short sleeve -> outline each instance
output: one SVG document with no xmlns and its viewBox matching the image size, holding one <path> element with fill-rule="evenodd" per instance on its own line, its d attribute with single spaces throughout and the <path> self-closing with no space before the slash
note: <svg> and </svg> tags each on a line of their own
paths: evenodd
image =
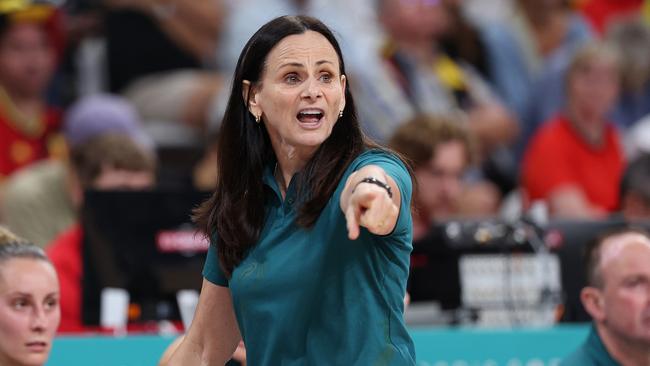
<svg viewBox="0 0 650 366">
<path fill-rule="evenodd" d="M 398 219 L 394 230 L 390 235 L 407 233 L 411 231 L 412 224 L 411 211 L 410 213 L 412 190 L 412 182 L 411 177 L 404 163 L 395 155 L 379 149 L 374 149 L 363 153 L 353 162 L 350 173 L 368 165 L 376 165 L 382 168 L 395 182 L 400 191 L 401 198 L 400 211 Z"/>
<path fill-rule="evenodd" d="M 228 280 L 220 267 L 218 257 L 217 242 L 216 238 L 212 240 L 208 250 L 203 270 L 203 277 L 210 282 L 214 284 L 219 286 L 228 287 Z"/>
</svg>

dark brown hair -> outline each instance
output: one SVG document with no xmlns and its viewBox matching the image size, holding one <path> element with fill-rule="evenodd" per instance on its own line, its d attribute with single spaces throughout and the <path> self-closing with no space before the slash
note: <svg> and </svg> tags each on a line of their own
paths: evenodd
<svg viewBox="0 0 650 366">
<path fill-rule="evenodd" d="M 155 172 L 156 162 L 153 155 L 139 145 L 126 135 L 120 134 L 106 134 L 93 138 L 86 142 L 72 149 L 71 154 L 71 163 L 81 183 L 82 187 L 89 188 L 100 175 L 104 167 L 135 172 Z"/>
<path fill-rule="evenodd" d="M 455 119 L 451 116 L 445 115 L 419 115 L 399 127 L 389 141 L 389 147 L 401 154 L 412 163 L 414 169 L 423 166 L 433 158 L 437 147 L 444 143 L 454 141 L 458 141 L 465 147 L 467 163 L 470 164 L 474 159 L 474 142 L 468 130 L 464 128 L 460 120 Z"/>
</svg>

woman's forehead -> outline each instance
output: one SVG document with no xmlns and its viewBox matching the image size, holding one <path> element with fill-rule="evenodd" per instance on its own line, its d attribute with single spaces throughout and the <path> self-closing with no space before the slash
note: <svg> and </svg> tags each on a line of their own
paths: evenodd
<svg viewBox="0 0 650 366">
<path fill-rule="evenodd" d="M 327 62 L 331 63 L 338 67 L 339 61 L 336 51 L 328 39 L 318 32 L 308 31 L 306 33 L 291 35 L 284 38 L 269 52 L 266 61 L 267 66 L 271 68 L 281 68 L 287 64 L 308 62 L 312 63 Z"/>
<path fill-rule="evenodd" d="M 14 258 L 4 261 L 0 265 L 0 293 L 16 290 L 27 293 L 32 291 L 41 289 L 50 290 L 57 287 L 57 280 L 56 273 L 52 265 L 44 260 L 31 258 Z"/>
</svg>

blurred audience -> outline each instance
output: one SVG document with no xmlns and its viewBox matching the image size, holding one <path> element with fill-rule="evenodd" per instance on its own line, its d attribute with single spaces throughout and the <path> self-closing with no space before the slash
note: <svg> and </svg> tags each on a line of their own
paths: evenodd
<svg viewBox="0 0 650 366">
<path fill-rule="evenodd" d="M 449 116 L 440 115 L 436 116 L 419 116 L 400 126 L 388 143 L 389 147 L 401 154 L 412 163 L 417 184 L 414 196 L 413 225 L 415 241 L 427 233 L 434 222 L 462 216 L 487 216 L 495 213 L 498 207 L 499 198 L 498 191 L 488 183 L 466 182 L 465 177 L 472 165 L 475 154 L 473 141 L 463 124 Z"/>
<path fill-rule="evenodd" d="M 0 216 L 5 224 L 15 232 L 40 246 L 44 246 L 76 220 L 78 210 L 86 183 L 81 181 L 73 158 L 72 162 L 55 160 L 46 161 L 31 165 L 13 175 L 5 184 L 5 197 L 0 203 Z M 136 140 L 141 149 L 153 155 L 151 140 L 142 132 L 137 114 L 132 106 L 122 98 L 109 95 L 98 95 L 82 99 L 71 107 L 66 115 L 63 133 L 68 146 L 73 152 L 89 140 L 105 134 L 125 134 Z M 124 167 L 118 166 L 114 168 L 123 169 L 134 166 L 139 169 L 138 162 L 120 162 Z"/>
<path fill-rule="evenodd" d="M 639 18 L 625 22 L 619 23 L 612 27 L 606 37 L 614 46 L 620 54 L 622 76 L 621 95 L 613 111 L 612 118 L 623 131 L 633 127 L 641 119 L 650 113 L 650 25 L 646 24 Z"/>
<path fill-rule="evenodd" d="M 71 164 L 74 188 L 72 195 L 77 207 L 83 204 L 83 191 L 88 190 L 144 190 L 152 188 L 155 183 L 155 162 L 153 158 L 148 152 L 131 140 L 128 135 L 112 134 L 104 134 L 93 138 L 73 149 L 71 156 Z M 84 330 L 81 319 L 82 242 L 83 233 L 79 224 L 75 223 L 51 242 L 46 248 L 48 255 L 51 259 L 57 271 L 61 284 L 61 321 L 60 332 L 79 332 Z"/>
<path fill-rule="evenodd" d="M 55 270 L 42 249 L 16 236 L 7 229 L 0 227 L 0 364 L 4 366 L 44 366 L 48 358 L 60 318 L 59 298 L 59 285 Z"/>
<path fill-rule="evenodd" d="M 647 233 L 631 229 L 624 229 L 609 233 L 599 238 L 587 247 L 585 258 L 585 264 L 587 284 L 581 291 L 581 300 L 585 308 L 593 319 L 593 325 L 586 341 L 560 364 L 565 366 L 582 365 L 648 365 L 650 361 L 650 267 L 650 238 Z"/>
<path fill-rule="evenodd" d="M 107 51 L 109 91 L 125 95 L 134 104 L 145 121 L 160 121 L 185 123 L 201 129 L 205 126 L 213 100 L 222 88 L 221 76 L 213 70 L 216 62 L 214 56 L 225 15 L 223 1 L 219 0 L 169 2 L 150 0 L 102 0 L 105 7 L 105 31 Z"/>
<path fill-rule="evenodd" d="M 463 111 L 467 113 L 470 130 L 477 136 L 480 150 L 486 154 L 505 144 L 512 142 L 517 134 L 517 123 L 503 107 L 477 72 L 466 63 L 450 58 L 442 48 L 440 42 L 453 27 L 453 18 L 445 1 L 415 1 L 381 0 L 378 6 L 378 17 L 387 34 L 378 65 L 369 63 L 356 80 L 358 89 L 360 115 L 367 131 L 371 136 L 381 141 L 386 141 L 400 124 L 419 114 L 436 114 Z"/>
<path fill-rule="evenodd" d="M 638 157 L 630 162 L 626 169 L 621 182 L 620 189 L 620 197 L 621 213 L 626 220 L 633 221 L 650 220 L 650 154 L 645 154 Z"/>
<path fill-rule="evenodd" d="M 496 90 L 505 101 L 507 106 L 516 113 L 522 124 L 523 139 L 530 135 L 527 124 L 536 123 L 548 116 L 536 111 L 540 109 L 544 111 L 550 108 L 552 114 L 563 97 L 545 92 L 543 100 L 533 94 L 539 93 L 534 85 L 538 79 L 550 84 L 553 91 L 557 89 L 553 86 L 563 84 L 564 72 L 575 50 L 592 38 L 592 33 L 587 23 L 581 15 L 573 11 L 566 0 L 551 0 L 547 1 L 529 0 L 513 0 L 514 12 L 506 23 L 492 23 L 483 27 L 483 38 L 486 43 L 492 78 Z M 543 75 L 551 70 L 560 70 L 559 76 L 551 80 Z"/>
<path fill-rule="evenodd" d="M 54 155 L 62 156 L 64 150 L 63 145 L 57 137 L 56 133 L 60 123 L 60 110 L 47 105 L 45 97 L 47 87 L 55 68 L 56 60 L 56 52 L 53 44 L 51 24 L 55 11 L 52 6 L 41 4 L 34 5 L 27 1 L 8 1 L 0 7 L 0 182 L 18 169 L 38 160 Z"/>
<path fill-rule="evenodd" d="M 546 200 L 551 215 L 558 217 L 591 218 L 602 217 L 618 207 L 618 187 L 624 167 L 624 156 L 615 127 L 608 122 L 607 113 L 616 101 L 620 84 L 618 55 L 608 45 L 595 43 L 584 47 L 576 54 L 568 69 L 566 81 L 567 107 L 557 116 L 543 125 L 532 139 L 525 152 L 521 170 L 522 185 L 529 201 Z"/>
</svg>

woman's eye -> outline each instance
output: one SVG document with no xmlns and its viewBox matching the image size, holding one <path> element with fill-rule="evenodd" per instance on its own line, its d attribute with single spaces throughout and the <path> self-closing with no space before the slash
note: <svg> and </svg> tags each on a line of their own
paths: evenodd
<svg viewBox="0 0 650 366">
<path fill-rule="evenodd" d="M 299 82 L 300 80 L 297 74 L 287 74 L 289 75 L 285 76 L 285 81 L 290 84 L 295 84 Z"/>
<path fill-rule="evenodd" d="M 23 299 L 14 301 L 12 305 L 14 309 L 19 310 L 23 309 L 24 308 L 28 305 L 28 302 L 25 300 L 21 300 Z"/>
<path fill-rule="evenodd" d="M 45 302 L 45 308 L 49 309 L 54 308 L 58 305 L 58 300 L 56 299 L 50 299 Z"/>
<path fill-rule="evenodd" d="M 320 78 L 321 80 L 322 81 L 328 83 L 332 82 L 332 77 L 331 75 L 327 73 L 328 74 L 322 74 Z"/>
</svg>

